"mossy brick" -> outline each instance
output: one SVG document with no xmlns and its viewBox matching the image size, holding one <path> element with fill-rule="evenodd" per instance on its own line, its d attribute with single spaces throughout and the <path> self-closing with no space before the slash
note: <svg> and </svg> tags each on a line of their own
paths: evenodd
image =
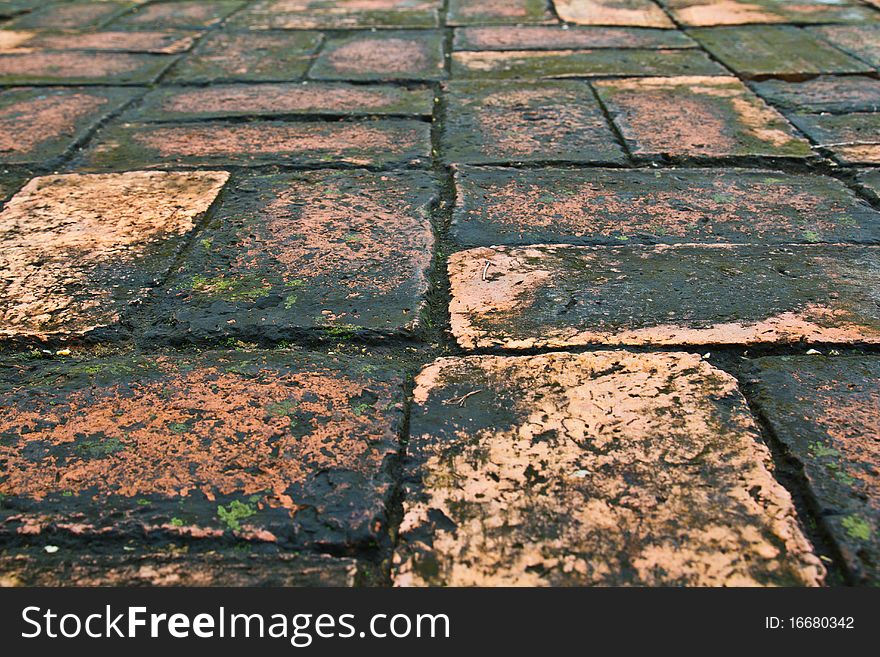
<svg viewBox="0 0 880 657">
<path fill-rule="evenodd" d="M 756 24 L 812 24 L 835 23 L 856 23 L 873 22 L 878 20 L 877 12 L 855 0 L 839 0 L 832 2 L 825 0 L 800 0 L 796 3 L 782 2 L 775 0 L 727 0 L 721 3 L 714 0 L 660 0 L 680 24 L 693 27 Z"/>
<path fill-rule="evenodd" d="M 787 455 L 800 463 L 820 522 L 830 535 L 842 556 L 853 582 L 862 585 L 880 585 L 880 434 L 880 357 L 873 355 L 830 357 L 814 356 L 765 357 L 754 362 L 756 390 L 755 403 L 776 437 L 784 446 Z"/>
<path fill-rule="evenodd" d="M 374 32 L 358 33 L 348 36 L 328 38 L 309 73 L 311 79 L 367 81 L 396 80 L 437 80 L 446 77 L 444 58 L 444 38 L 442 32 L 382 30 Z"/>
<path fill-rule="evenodd" d="M 386 508 L 392 493 L 391 470 L 403 417 L 402 377 L 392 361 L 375 358 L 349 358 L 290 351 L 257 352 L 225 351 L 195 355 L 151 354 L 45 363 L 38 361 L 0 372 L 0 395 L 5 412 L 0 423 L 0 452 L 4 462 L 0 531 L 7 545 L 43 543 L 47 534 L 57 547 L 97 538 L 146 538 L 152 542 L 209 541 L 300 548 L 368 549 L 380 541 L 387 525 Z"/>
<path fill-rule="evenodd" d="M 89 52 L 68 50 L 58 51 L 28 51 L 0 53 L 0 86 L 25 85 L 144 85 L 153 83 L 176 60 L 178 56 L 134 53 Z"/>
<path fill-rule="evenodd" d="M 187 0 L 171 2 L 155 2 L 144 5 L 113 22 L 113 26 L 141 29 L 204 29 L 220 24 L 227 16 L 246 5 L 245 0 Z"/>
<path fill-rule="evenodd" d="M 880 344 L 880 309 L 875 299 L 880 280 L 880 247 L 848 245 L 755 246 L 751 245 L 667 245 L 643 247 L 540 245 L 527 247 L 478 248 L 452 254 L 448 261 L 452 298 L 450 305 L 452 331 L 461 347 L 500 347 L 519 349 L 592 345 L 766 345 L 808 343 Z"/>
<path fill-rule="evenodd" d="M 819 76 L 810 80 L 799 82 L 792 82 L 780 80 L 767 80 L 751 84 L 754 91 L 772 105 L 785 112 L 800 112 L 815 113 L 824 112 L 840 114 L 854 112 L 865 112 L 880 111 L 880 80 L 864 76 Z"/>
<path fill-rule="evenodd" d="M 842 164 L 880 164 L 880 112 L 854 112 L 843 115 L 819 114 L 790 114 L 789 118 L 795 125 L 820 147 L 830 152 L 836 160 Z"/>
<path fill-rule="evenodd" d="M 34 178 L 9 200 L 0 214 L 0 240 L 4 249 L 0 265 L 0 336 L 7 338 L 74 337 L 115 329 L 130 303 L 140 300 L 148 288 L 164 277 L 188 234 L 215 199 L 229 175 L 225 172 L 208 171 L 183 173 L 139 172 L 105 175 L 53 175 Z"/>
<path fill-rule="evenodd" d="M 811 32 L 826 40 L 838 48 L 875 67 L 880 67 L 880 24 L 866 24 L 864 25 L 832 25 L 810 28 Z"/>
<path fill-rule="evenodd" d="M 343 3 L 338 0 L 261 0 L 250 5 L 231 19 L 231 24 L 254 29 L 353 29 L 376 28 L 430 28 L 440 26 L 440 14 L 443 4 L 443 0 L 372 0 L 368 3 L 355 2 Z"/>
<path fill-rule="evenodd" d="M 525 82 L 455 81 L 445 85 L 446 118 L 443 129 L 442 156 L 445 162 L 466 163 L 540 162 L 555 161 L 606 163 L 623 163 L 625 156 L 590 88 L 585 83 L 574 81 L 533 81 Z"/>
<path fill-rule="evenodd" d="M 793 78 L 803 78 L 819 74 L 872 73 L 872 67 L 835 48 L 820 38 L 800 28 L 787 25 L 754 25 L 739 27 L 694 29 L 687 33 L 694 38 L 716 58 L 739 75 L 746 78 L 784 77 Z"/>
<path fill-rule="evenodd" d="M 146 312 L 150 338 L 196 341 L 224 338 L 287 340 L 310 332 L 345 341 L 360 332 L 381 335 L 407 332 L 417 325 L 428 286 L 433 241 L 429 212 L 439 193 L 434 178 L 423 172 L 383 173 L 356 171 L 323 171 L 251 177 L 238 183 L 230 191 L 180 267 L 174 273 L 165 292 Z"/>
<path fill-rule="evenodd" d="M 41 30 L 54 29 L 86 29 L 99 27 L 106 24 L 129 9 L 134 6 L 135 2 L 113 2 L 99 1 L 97 2 L 59 3 L 36 3 L 34 10 L 15 19 L 9 26 L 14 29 L 37 29 Z"/>
<path fill-rule="evenodd" d="M 250 122 L 205 121 L 196 123 L 140 124 L 125 123 L 106 128 L 95 138 L 93 147 L 82 155 L 79 165 L 87 170 L 100 171 L 179 166 L 254 166 L 277 164 L 309 166 L 336 164 L 363 166 L 422 166 L 430 159 L 430 123 L 412 120 L 395 120 L 320 122 L 287 122 L 266 120 Z"/>
<path fill-rule="evenodd" d="M 100 122 L 134 98 L 134 92 L 129 90 L 102 88 L 19 88 L 0 91 L 0 162 L 7 164 L 31 164 L 43 166 L 52 166 L 73 147 L 83 141 Z"/>
<path fill-rule="evenodd" d="M 465 27 L 455 30 L 453 45 L 454 50 L 488 50 L 492 51 L 521 50 L 551 50 L 611 48 L 645 48 L 668 49 L 697 47 L 697 43 L 680 31 L 648 28 L 558 26 L 540 25 L 523 25 L 519 26 L 483 26 Z"/>
<path fill-rule="evenodd" d="M 694 354 L 599 351 L 584 354 L 554 353 L 523 357 L 479 356 L 439 359 L 422 370 L 416 380 L 404 474 L 403 518 L 391 573 L 397 586 L 549 586 L 570 585 L 701 586 L 820 585 L 825 571 L 799 527 L 790 495 L 773 477 L 771 459 L 734 378 Z"/>
<path fill-rule="evenodd" d="M 459 247 L 555 243 L 587 244 L 720 243 L 774 244 L 825 242 L 880 243 L 880 214 L 837 180 L 829 177 L 749 169 L 690 169 L 628 170 L 592 168 L 588 170 L 542 169 L 515 169 L 461 166 L 455 172 L 456 204 L 450 233 Z"/>
<path fill-rule="evenodd" d="M 651 0 L 553 0 L 554 7 L 562 20 L 581 25 L 593 25 L 668 28 L 673 28 L 674 24 L 659 5 Z"/>
<path fill-rule="evenodd" d="M 434 108 L 434 90 L 430 88 L 410 88 L 393 85 L 354 85 L 342 83 L 308 82 L 310 83 L 216 84 L 205 87 L 162 87 L 147 94 L 139 106 L 136 116 L 141 121 L 176 121 L 238 117 L 260 117 L 310 115 L 339 116 L 431 116 Z"/>
<path fill-rule="evenodd" d="M 604 80 L 595 82 L 594 86 L 622 134 L 632 154 L 642 160 L 670 159 L 676 161 L 697 161 L 707 158 L 749 158 L 762 157 L 785 158 L 808 158 L 813 156 L 809 142 L 797 135 L 785 118 L 746 88 L 741 81 L 734 77 L 716 76 L 712 77 L 681 77 Z"/>
<path fill-rule="evenodd" d="M 25 38 L 19 45 L 23 48 L 42 50 L 55 50 L 59 51 L 70 50 L 164 54 L 180 54 L 190 49 L 195 42 L 193 33 L 164 31 L 129 31 L 108 30 L 92 32 L 22 32 Z"/>
<path fill-rule="evenodd" d="M 453 78 L 584 78 L 618 76 L 673 76 L 722 75 L 726 71 L 699 49 L 686 49 L 604 48 L 588 50 L 454 51 L 451 60 L 451 74 Z"/>
<path fill-rule="evenodd" d="M 209 32 L 190 54 L 178 61 L 166 78 L 166 82 L 179 83 L 203 83 L 225 81 L 275 81 L 280 82 L 296 80 L 304 76 L 322 40 L 321 33 L 308 31 L 294 32 L 224 32 Z"/>
<path fill-rule="evenodd" d="M 514 25 L 556 23 L 557 21 L 549 10 L 547 0 L 449 0 L 445 24 L 451 26 L 474 25 Z"/>
</svg>

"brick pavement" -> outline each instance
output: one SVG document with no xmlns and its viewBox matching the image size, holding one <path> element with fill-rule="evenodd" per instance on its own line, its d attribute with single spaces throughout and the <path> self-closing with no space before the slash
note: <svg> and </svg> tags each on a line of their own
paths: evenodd
<svg viewBox="0 0 880 657">
<path fill-rule="evenodd" d="M 880 580 L 880 451 L 880 6 L 869 1 L 553 0 L 61 0 L 0 2 L 0 584 L 556 585 L 876 585 Z"/>
</svg>

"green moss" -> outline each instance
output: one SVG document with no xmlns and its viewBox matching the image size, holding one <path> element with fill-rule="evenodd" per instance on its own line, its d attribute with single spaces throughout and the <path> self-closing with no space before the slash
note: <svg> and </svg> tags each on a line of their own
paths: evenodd
<svg viewBox="0 0 880 657">
<path fill-rule="evenodd" d="M 193 292 L 213 298 L 231 301 L 251 301 L 268 296 L 271 286 L 258 276 L 249 276 L 227 277 L 223 276 L 211 277 L 196 275 L 191 279 L 190 288 Z"/>
<path fill-rule="evenodd" d="M 79 442 L 76 447 L 76 451 L 86 458 L 102 458 L 121 451 L 125 448 L 119 439 L 115 438 L 96 438 L 96 439 Z"/>
<path fill-rule="evenodd" d="M 182 527 L 186 524 L 185 523 L 182 519 L 175 517 L 171 519 L 170 524 L 175 527 Z"/>
<path fill-rule="evenodd" d="M 856 515 L 849 515 L 841 519 L 841 524 L 850 538 L 861 541 L 867 541 L 871 539 L 872 531 L 872 527 L 868 522 Z"/>
<path fill-rule="evenodd" d="M 257 513 L 254 497 L 250 497 L 251 503 L 245 503 L 238 500 L 233 500 L 226 508 L 222 505 L 218 506 L 217 511 L 217 515 L 227 528 L 233 531 L 237 531 L 241 529 L 241 525 L 240 521 L 250 517 Z"/>
</svg>

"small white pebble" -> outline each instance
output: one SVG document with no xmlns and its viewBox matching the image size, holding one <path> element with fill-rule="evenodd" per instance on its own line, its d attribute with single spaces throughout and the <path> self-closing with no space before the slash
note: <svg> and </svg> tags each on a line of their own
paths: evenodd
<svg viewBox="0 0 880 657">
<path fill-rule="evenodd" d="M 805 353 L 808 355 L 821 355 L 823 354 L 819 351 L 815 349 L 810 349 Z"/>
<path fill-rule="evenodd" d="M 711 356 L 711 352 L 706 352 L 702 357 L 703 359 L 707 359 L 708 360 Z"/>
<path fill-rule="evenodd" d="M 45 552 L 51 554 L 58 552 L 59 548 L 60 547 L 52 545 L 48 545 L 44 547 Z"/>
</svg>

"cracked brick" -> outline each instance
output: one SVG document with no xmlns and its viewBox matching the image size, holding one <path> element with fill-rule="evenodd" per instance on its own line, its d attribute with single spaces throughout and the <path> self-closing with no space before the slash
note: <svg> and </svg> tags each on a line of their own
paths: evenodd
<svg viewBox="0 0 880 657">
<path fill-rule="evenodd" d="M 831 152 L 836 160 L 843 164 L 880 164 L 880 113 L 867 112 L 859 113 L 854 112 L 844 115 L 816 114 L 794 114 L 788 115 L 791 121 L 820 147 Z"/>
</svg>

